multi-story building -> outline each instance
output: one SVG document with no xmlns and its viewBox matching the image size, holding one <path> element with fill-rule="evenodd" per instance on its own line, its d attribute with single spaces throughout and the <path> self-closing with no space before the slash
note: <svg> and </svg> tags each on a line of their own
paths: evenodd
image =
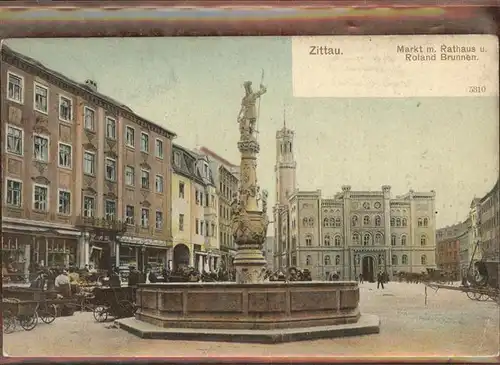
<svg viewBox="0 0 500 365">
<path fill-rule="evenodd" d="M 274 271 L 274 256 L 273 252 L 274 246 L 274 237 L 272 236 L 268 236 L 265 241 L 263 249 L 263 254 L 267 262 L 267 269 L 273 271 Z"/>
<path fill-rule="evenodd" d="M 480 249 L 482 257 L 487 258 L 499 258 L 500 252 L 500 197 L 499 182 L 498 179 L 494 186 L 479 202 Z"/>
<path fill-rule="evenodd" d="M 332 271 L 338 272 L 343 279 L 355 279 L 361 272 L 367 281 L 373 279 L 378 270 L 386 271 L 391 276 L 398 272 L 421 272 L 435 266 L 435 192 L 431 191 L 427 193 L 411 191 L 404 195 L 391 198 L 391 186 L 382 186 L 381 191 L 352 191 L 350 186 L 343 186 L 342 191 L 331 198 L 323 198 L 321 191 L 298 191 L 295 186 L 296 164 L 293 157 L 293 132 L 284 126 L 277 134 L 276 192 L 277 196 L 274 211 L 275 249 L 275 266 L 282 268 L 292 265 L 310 269 L 314 279 L 326 279 Z"/>
<path fill-rule="evenodd" d="M 468 264 L 468 251 L 470 244 L 470 240 L 469 231 L 471 226 L 469 218 L 464 221 L 451 226 L 447 226 L 437 230 L 436 233 L 436 264 L 439 269 L 449 273 L 460 274 Z"/>
<path fill-rule="evenodd" d="M 170 220 L 171 141 L 175 134 L 134 113 L 130 108 L 97 91 L 97 83 L 88 79 L 82 85 L 3 45 L 1 69 L 2 134 L 5 139 L 2 144 L 2 176 L 4 195 L 2 207 L 2 256 L 18 264 L 19 271 L 27 272 L 30 265 L 35 263 L 46 266 L 59 266 L 92 264 L 103 269 L 133 261 L 142 269 L 149 263 L 165 263 L 167 248 L 172 242 Z"/>
<path fill-rule="evenodd" d="M 231 229 L 231 203 L 234 196 L 238 191 L 239 177 L 239 167 L 231 163 L 206 147 L 201 147 L 197 149 L 197 153 L 208 157 L 210 168 L 213 174 L 218 198 L 218 223 L 219 241 L 221 260 L 221 265 L 229 270 L 232 266 L 232 260 L 236 253 L 236 248 Z"/>
<path fill-rule="evenodd" d="M 175 269 L 182 265 L 193 266 L 201 271 L 214 269 L 218 263 L 216 250 L 217 246 L 217 222 L 216 209 L 217 199 L 212 174 L 209 168 L 208 159 L 178 145 L 174 145 L 172 157 L 173 174 L 172 179 L 172 204 L 173 238 L 174 246 L 169 267 Z"/>
</svg>

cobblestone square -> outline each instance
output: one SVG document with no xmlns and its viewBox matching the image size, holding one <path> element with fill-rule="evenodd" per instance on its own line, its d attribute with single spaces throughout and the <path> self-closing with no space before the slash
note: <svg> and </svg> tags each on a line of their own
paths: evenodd
<svg viewBox="0 0 500 365">
<path fill-rule="evenodd" d="M 156 356 L 361 356 L 490 356 L 498 354 L 499 344 L 499 306 L 493 302 L 480 302 L 469 300 L 465 294 L 457 291 L 427 289 L 427 304 L 425 304 L 425 288 L 422 284 L 388 283 L 384 290 L 377 289 L 375 283 L 360 284 L 361 292 L 360 304 L 362 312 L 381 316 L 381 334 L 356 337 L 342 338 L 269 345 L 232 343 L 143 340 L 115 327 L 112 322 L 102 324 L 94 321 L 91 313 L 75 313 L 73 317 L 59 318 L 51 325 L 41 323 L 31 332 L 20 330 L 4 336 L 4 353 L 10 356 Z"/>
</svg>

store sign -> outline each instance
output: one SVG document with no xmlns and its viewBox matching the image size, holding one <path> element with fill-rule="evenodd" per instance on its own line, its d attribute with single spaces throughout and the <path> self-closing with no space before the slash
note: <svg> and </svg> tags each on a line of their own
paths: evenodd
<svg viewBox="0 0 500 365">
<path fill-rule="evenodd" d="M 121 243 L 138 245 L 151 246 L 156 246 L 167 247 L 167 242 L 165 241 L 159 240 L 147 239 L 135 237 L 126 236 L 122 236 L 120 239 Z"/>
</svg>

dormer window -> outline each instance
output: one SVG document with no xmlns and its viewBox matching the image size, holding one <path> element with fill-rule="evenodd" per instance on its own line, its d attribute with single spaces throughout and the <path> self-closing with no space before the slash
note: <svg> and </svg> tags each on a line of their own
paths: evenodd
<svg viewBox="0 0 500 365">
<path fill-rule="evenodd" d="M 180 161 L 181 157 L 179 152 L 175 152 L 174 155 L 174 164 L 178 166 L 180 165 Z"/>
<path fill-rule="evenodd" d="M 208 164 L 205 163 L 204 166 L 204 175 L 207 179 L 209 177 L 208 168 Z"/>
</svg>

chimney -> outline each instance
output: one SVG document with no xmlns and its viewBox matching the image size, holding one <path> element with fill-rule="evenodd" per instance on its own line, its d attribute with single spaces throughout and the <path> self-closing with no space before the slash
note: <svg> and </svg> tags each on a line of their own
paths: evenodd
<svg viewBox="0 0 500 365">
<path fill-rule="evenodd" d="M 88 80 L 85 80 L 85 85 L 90 89 L 95 92 L 97 92 L 97 83 L 94 81 L 90 79 L 86 79 Z"/>
</svg>

